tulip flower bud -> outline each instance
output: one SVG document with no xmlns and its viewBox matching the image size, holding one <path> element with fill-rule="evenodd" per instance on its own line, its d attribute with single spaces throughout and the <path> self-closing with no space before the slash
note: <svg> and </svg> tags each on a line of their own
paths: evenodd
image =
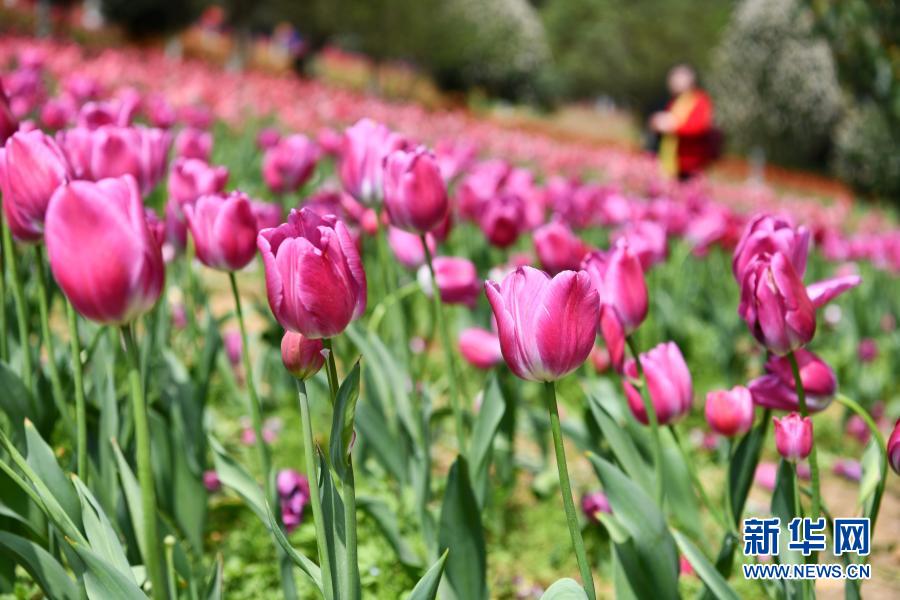
<svg viewBox="0 0 900 600">
<path fill-rule="evenodd" d="M 211 166 L 202 160 L 190 158 L 178 158 L 173 162 L 168 182 L 168 189 L 170 200 L 174 200 L 180 206 L 192 203 L 202 196 L 216 194 L 223 192 L 229 176 L 229 170 L 223 166 Z"/>
<path fill-rule="evenodd" d="M 285 331 L 281 343 L 282 361 L 287 371 L 300 380 L 308 379 L 317 373 L 324 366 L 325 358 L 323 351 L 324 346 L 321 339 L 308 339 L 300 333 Z"/>
<path fill-rule="evenodd" d="M 802 226 L 795 229 L 785 219 L 768 215 L 759 215 L 748 224 L 742 235 L 734 252 L 732 266 L 733 274 L 738 283 L 742 283 L 744 270 L 758 255 L 781 253 L 788 259 L 797 275 L 802 278 L 805 271 L 809 247 L 810 231 Z"/>
<path fill-rule="evenodd" d="M 550 273 L 554 274 L 564 270 L 578 270 L 583 259 L 588 250 L 587 245 L 573 233 L 569 227 L 559 221 L 553 221 L 537 228 L 533 235 L 535 250 L 543 268 Z"/>
<path fill-rule="evenodd" d="M 259 129 L 256 139 L 257 148 L 264 151 L 269 149 L 277 145 L 281 139 L 281 135 L 278 130 L 270 127 Z"/>
<path fill-rule="evenodd" d="M 206 470 L 203 474 L 203 480 L 204 486 L 210 493 L 220 491 L 222 487 L 221 481 L 215 470 Z"/>
<path fill-rule="evenodd" d="M 161 293 L 164 279 L 164 265 L 160 247 L 153 237 L 148 226 L 140 193 L 133 177 L 125 176 L 97 182 L 76 181 L 61 185 L 52 197 L 47 211 L 45 236 L 50 266 L 57 283 L 79 313 L 92 320 L 103 324 L 120 325 L 128 323 L 153 307 Z"/>
<path fill-rule="evenodd" d="M 486 202 L 482 209 L 479 218 L 479 224 L 486 237 L 491 244 L 499 248 L 505 248 L 513 244 L 518 238 L 524 226 L 525 210 L 523 201 L 519 196 L 512 194 L 503 194 Z"/>
<path fill-rule="evenodd" d="M 672 422 L 689 412 L 691 406 L 693 390 L 691 376 L 680 349 L 673 341 L 658 345 L 640 356 L 649 396 L 655 410 L 659 424 L 664 425 Z M 628 379 L 637 380 L 639 374 L 634 359 L 625 363 L 623 383 L 629 405 L 636 419 L 645 425 L 649 422 L 641 394 Z"/>
<path fill-rule="evenodd" d="M 282 139 L 274 146 L 266 150 L 263 159 L 262 170 L 263 178 L 266 184 L 274 193 L 279 194 L 294 192 L 307 182 L 313 173 L 319 158 L 319 148 L 306 136 L 295 134 Z"/>
<path fill-rule="evenodd" d="M 494 332 L 479 328 L 467 328 L 459 333 L 459 350 L 464 359 L 470 364 L 479 369 L 489 369 L 502 361 L 503 357 L 498 336 Z"/>
<path fill-rule="evenodd" d="M 5 147 L 0 148 L 0 190 L 2 194 L 2 206 L 12 234 L 18 241 L 33 242 L 40 240 L 44 229 L 45 214 L 51 197 L 59 186 L 73 175 L 62 151 L 53 139 L 38 130 L 14 133 L 7 141 Z"/>
<path fill-rule="evenodd" d="M 583 272 L 564 271 L 551 279 L 546 273 L 530 267 L 520 267 L 506 277 L 501 284 L 491 281 L 485 282 L 485 290 L 497 323 L 502 354 L 513 373 L 524 379 L 534 381 L 554 381 L 573 371 L 586 360 L 594 344 L 599 316 L 599 300 L 587 274 Z"/>
<path fill-rule="evenodd" d="M 394 150 L 403 149 L 408 144 L 402 136 L 392 132 L 384 125 L 368 119 L 362 119 L 345 131 L 340 153 L 338 173 L 345 191 L 361 202 L 368 204 L 378 203 L 382 199 L 383 187 L 384 159 Z"/>
<path fill-rule="evenodd" d="M 796 386 L 789 358 L 772 356 L 766 363 L 767 374 L 753 380 L 747 385 L 757 405 L 777 410 L 795 411 L 799 409 L 799 403 L 796 393 Z M 837 390 L 837 379 L 831 367 L 815 354 L 802 348 L 795 351 L 795 356 L 799 367 L 801 382 L 805 392 L 807 406 L 810 412 L 819 412 L 828 406 Z"/>
<path fill-rule="evenodd" d="M 213 138 L 212 133 L 198 129 L 192 128 L 186 128 L 181 130 L 175 138 L 174 147 L 176 157 L 191 158 L 208 162 L 211 155 L 213 143 Z"/>
<path fill-rule="evenodd" d="M 611 514 L 612 511 L 608 499 L 604 493 L 600 491 L 586 494 L 582 498 L 581 507 L 584 514 L 592 523 L 599 523 L 599 514 L 604 513 Z"/>
<path fill-rule="evenodd" d="M 716 432 L 727 437 L 732 437 L 745 434 L 752 427 L 754 414 L 754 407 L 752 397 L 749 390 L 742 386 L 737 386 L 729 390 L 719 390 L 708 393 L 706 400 L 705 413 L 706 419 L 711 428 Z"/>
<path fill-rule="evenodd" d="M 887 452 L 889 462 L 892 468 L 896 473 L 900 474 L 900 419 L 898 419 L 890 436 L 887 443 Z"/>
<path fill-rule="evenodd" d="M 413 151 L 397 150 L 389 154 L 385 160 L 383 180 L 383 195 L 385 206 L 392 224 L 402 229 L 419 234 L 427 233 L 443 222 L 449 210 L 449 205 L 445 184 L 442 178 L 434 155 L 420 147 Z"/>
<path fill-rule="evenodd" d="M 776 355 L 784 355 L 808 343 L 814 335 L 816 327 L 815 309 L 802 282 L 788 258 L 780 252 L 773 255 L 766 254 L 757 256 L 744 268 L 739 313 L 756 339 Z"/>
<path fill-rule="evenodd" d="M 610 307 L 620 322 L 624 335 L 632 333 L 646 318 L 649 303 L 648 292 L 642 267 L 638 258 L 630 249 L 626 242 L 620 241 L 611 253 L 594 252 L 588 255 L 581 265 L 590 275 L 592 282 L 600 297 L 601 304 Z"/>
<path fill-rule="evenodd" d="M 792 412 L 781 418 L 773 418 L 775 433 L 775 441 L 778 452 L 784 459 L 793 462 L 804 459 L 810 454 L 813 440 L 813 428 L 811 419 L 807 417 L 802 417 L 797 413 Z"/>
<path fill-rule="evenodd" d="M 257 244 L 265 265 L 267 293 L 270 307 L 278 322 L 287 330 L 298 332 L 309 338 L 332 337 L 342 332 L 350 322 L 364 312 L 366 304 L 366 277 L 357 247 L 343 222 L 330 215 L 324 218 L 304 207 L 301 211 L 292 210 L 286 223 L 276 228 L 263 230 L 258 235 Z"/>
<path fill-rule="evenodd" d="M 249 200 L 245 194 L 236 191 L 227 196 L 217 195 L 202 196 L 194 205 L 184 205 L 184 213 L 195 244 L 197 258 L 208 267 L 224 271 L 236 271 L 242 269 L 253 259 L 256 250 L 257 222 Z"/>
<path fill-rule="evenodd" d="M 438 257 L 433 260 L 436 280 L 442 302 L 449 304 L 463 304 L 473 308 L 480 293 L 481 285 L 474 263 L 466 258 L 458 257 Z M 431 276 L 428 266 L 424 265 L 420 268 L 417 276 L 419 283 L 426 295 L 433 295 Z"/>
</svg>

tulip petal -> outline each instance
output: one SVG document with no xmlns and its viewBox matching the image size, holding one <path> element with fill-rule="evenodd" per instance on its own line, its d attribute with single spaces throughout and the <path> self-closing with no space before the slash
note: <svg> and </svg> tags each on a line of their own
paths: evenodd
<svg viewBox="0 0 900 600">
<path fill-rule="evenodd" d="M 823 306 L 844 292 L 861 284 L 861 278 L 857 275 L 848 275 L 846 276 L 832 278 L 811 284 L 806 289 L 807 293 L 814 307 L 818 308 Z"/>
</svg>

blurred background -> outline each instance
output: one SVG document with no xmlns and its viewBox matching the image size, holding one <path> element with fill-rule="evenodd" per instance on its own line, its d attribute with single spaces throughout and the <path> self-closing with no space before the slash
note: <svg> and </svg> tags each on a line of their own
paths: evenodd
<svg viewBox="0 0 900 600">
<path fill-rule="evenodd" d="M 666 72 L 676 63 L 692 64 L 714 102 L 716 124 L 723 134 L 726 156 L 715 171 L 790 185 L 798 181 L 825 194 L 850 193 L 896 205 L 900 202 L 900 2 L 889 0 L 747 0 L 708 2 L 701 0 L 307 0 L 89 0 L 83 3 L 70 0 L 0 0 L 0 30 L 72 36 L 89 45 L 111 45 L 128 41 L 165 47 L 170 54 L 214 60 L 232 69 L 250 68 L 289 72 L 389 98 L 414 101 L 433 108 L 463 107 L 516 125 L 638 150 L 647 146 L 645 124 L 649 115 L 667 103 Z"/>
</svg>

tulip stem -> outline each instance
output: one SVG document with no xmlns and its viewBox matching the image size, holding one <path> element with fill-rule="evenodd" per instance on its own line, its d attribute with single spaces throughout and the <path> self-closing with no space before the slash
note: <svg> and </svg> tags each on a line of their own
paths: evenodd
<svg viewBox="0 0 900 600">
<path fill-rule="evenodd" d="M 872 531 L 876 523 L 887 478 L 887 470 L 889 461 L 886 448 L 886 444 L 882 434 L 872 416 L 861 406 L 857 402 L 846 396 L 839 394 L 835 397 L 840 403 L 855 413 L 863 419 L 870 431 L 874 440 L 880 451 L 882 458 L 880 479 L 875 491 L 874 502 L 869 514 Z"/>
<path fill-rule="evenodd" d="M 640 392 L 651 431 L 653 443 L 654 460 L 656 467 L 656 480 L 655 495 L 658 505 L 662 509 L 664 498 L 663 473 L 664 468 L 662 446 L 659 431 L 658 419 L 655 408 L 649 395 L 648 384 L 636 344 L 632 336 L 626 336 L 626 342 L 634 358 L 636 367 L 643 384 Z"/>
<path fill-rule="evenodd" d="M 560 486 L 568 527 L 582 579 L 583 587 L 590 600 L 596 599 L 593 579 L 590 564 L 587 558 L 575 507 L 571 488 L 561 430 L 556 396 L 555 381 L 544 382 L 544 398 L 550 418 L 550 422 L 559 476 Z"/>
<path fill-rule="evenodd" d="M 83 369 L 81 359 L 81 347 L 78 330 L 77 316 L 73 307 L 70 302 L 66 299 L 66 310 L 68 319 L 73 378 L 74 378 L 77 439 L 77 473 L 80 479 L 87 485 L 89 476 L 87 456 L 87 435 L 86 410 L 83 383 Z"/>
<path fill-rule="evenodd" d="M 25 387 L 30 393 L 34 393 L 29 329 L 26 311 L 26 307 L 22 283 L 16 266 L 13 243 L 9 228 L 4 221 L 2 228 L 2 240 L 6 266 L 10 276 L 11 285 L 15 306 L 18 324 L 19 346 L 22 363 L 22 380 Z"/>
<path fill-rule="evenodd" d="M 161 551 L 157 518 L 157 504 L 151 458 L 151 444 L 147 408 L 143 392 L 139 353 L 130 324 L 120 327 L 129 361 L 129 378 L 132 401 L 138 477 L 141 493 L 143 517 L 143 532 L 146 553 L 145 560 L 148 577 L 151 582 L 153 597 L 168 598 L 168 589 L 160 561 Z"/>
<path fill-rule="evenodd" d="M 811 439 L 811 448 L 809 456 L 812 493 L 811 518 L 814 520 L 818 519 L 821 513 L 819 470 L 816 445 L 815 440 L 815 428 L 813 428 Z M 792 351 L 787 355 L 791 365 L 798 401 L 801 416 L 805 418 L 809 416 L 806 400 L 806 397 L 798 364 L 795 353 Z"/>
<path fill-rule="evenodd" d="M 311 485 L 310 497 L 316 534 L 316 542 L 323 585 L 326 600 L 332 600 L 334 596 L 331 576 L 330 559 L 326 543 L 326 539 L 324 515 L 321 503 L 319 480 L 308 398 L 304 381 L 297 379 L 298 396 L 302 425 L 302 433 L 307 476 Z"/>
<path fill-rule="evenodd" d="M 433 300 L 435 317 L 439 330 L 445 356 L 449 370 L 449 389 L 451 405 L 454 416 L 457 440 L 460 454 L 466 457 L 467 449 L 465 427 L 459 400 L 458 381 L 458 372 L 446 322 L 443 313 L 443 307 L 437 282 L 431 253 L 427 243 L 426 236 L 422 234 L 421 238 L 431 278 Z"/>
<path fill-rule="evenodd" d="M 736 518 L 732 504 L 731 479 L 732 460 L 734 449 L 734 442 L 730 437 L 726 439 L 726 461 L 727 466 L 725 475 L 724 496 L 724 511 L 728 525 L 725 531 L 730 532 L 735 531 L 736 523 Z"/>
</svg>

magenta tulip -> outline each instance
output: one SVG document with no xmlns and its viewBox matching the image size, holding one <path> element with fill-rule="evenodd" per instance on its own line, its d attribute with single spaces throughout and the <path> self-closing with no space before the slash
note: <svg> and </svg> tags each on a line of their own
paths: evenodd
<svg viewBox="0 0 900 600">
<path fill-rule="evenodd" d="M 189 229 L 194 240 L 197 258 L 209 268 L 226 271 L 234 271 L 242 269 L 253 259 L 256 249 L 256 238 L 258 231 L 257 221 L 248 198 L 244 193 L 235 191 L 227 195 L 210 195 L 199 198 L 195 204 L 184 206 L 184 212 Z"/>
<path fill-rule="evenodd" d="M 18 121 L 13 114 L 10 105 L 9 100 L 5 92 L 2 82 L 0 80 L 0 147 L 4 144 L 6 140 L 18 130 Z"/>
<path fill-rule="evenodd" d="M 174 199 L 179 206 L 192 203 L 202 196 L 217 194 L 223 192 L 229 176 L 229 170 L 223 166 L 211 166 L 202 160 L 190 158 L 178 158 L 173 162 L 168 181 L 168 190 L 170 199 Z"/>
<path fill-rule="evenodd" d="M 887 451 L 889 462 L 892 468 L 896 473 L 900 474 L 900 419 L 898 419 L 887 442 Z"/>
<path fill-rule="evenodd" d="M 276 203 L 250 199 L 251 208 L 257 220 L 259 230 L 276 227 L 283 222 L 283 214 L 282 207 Z"/>
<path fill-rule="evenodd" d="M 313 376 L 321 369 L 325 361 L 325 356 L 323 352 L 324 346 L 321 339 L 310 339 L 297 332 L 286 331 L 282 337 L 281 346 L 282 360 L 286 370 L 297 379 L 304 380 Z"/>
<path fill-rule="evenodd" d="M 753 380 L 748 385 L 755 404 L 776 410 L 796 411 L 800 409 L 794 379 L 789 358 L 773 356 L 766 363 L 767 374 Z M 819 412 L 828 406 L 837 390 L 837 379 L 831 367 L 815 354 L 805 349 L 799 349 L 794 353 L 799 367 L 801 381 L 805 392 L 807 407 L 810 412 Z"/>
<path fill-rule="evenodd" d="M 797 413 L 793 412 L 781 418 L 773 417 L 776 447 L 780 455 L 786 460 L 794 462 L 804 459 L 810 454 L 813 440 L 813 428 L 811 419 L 807 417 L 802 417 Z"/>
<path fill-rule="evenodd" d="M 655 410 L 659 424 L 664 425 L 672 422 L 689 412 L 692 402 L 693 389 L 691 376 L 680 349 L 674 342 L 666 342 L 658 345 L 652 349 L 640 355 L 642 368 L 646 379 L 649 396 Z M 640 392 L 632 384 L 630 379 L 637 379 L 639 375 L 636 363 L 633 359 L 625 363 L 623 383 L 629 406 L 637 420 L 646 425 L 649 421 Z"/>
<path fill-rule="evenodd" d="M 441 224 L 448 214 L 449 206 L 445 185 L 434 155 L 421 147 L 413 151 L 397 150 L 386 156 L 383 179 L 383 193 L 384 203 L 392 224 L 402 229 L 419 234 L 427 233 Z"/>
<path fill-rule="evenodd" d="M 485 282 L 485 290 L 497 322 L 502 354 L 510 369 L 521 378 L 533 381 L 555 381 L 579 367 L 590 354 L 596 335 L 599 311 L 599 302 L 596 290 L 592 288 L 589 276 L 583 272 L 564 271 L 551 279 L 546 273 L 530 267 L 520 267 L 506 277 L 501 284 L 491 281 Z"/>
<path fill-rule="evenodd" d="M 212 133 L 203 130 L 188 127 L 180 131 L 175 139 L 174 145 L 175 157 L 192 158 L 208 162 L 211 155 L 213 143 L 213 138 Z"/>
<path fill-rule="evenodd" d="M 56 280 L 77 311 L 89 319 L 103 324 L 120 325 L 131 322 L 155 304 L 162 290 L 164 278 L 164 265 L 160 248 L 149 230 L 139 190 L 133 177 L 126 176 L 96 182 L 76 181 L 61 185 L 54 194 L 47 211 L 45 237 L 51 269 Z"/>
<path fill-rule="evenodd" d="M 40 122 L 46 128 L 54 130 L 59 130 L 69 125 L 72 120 L 75 110 L 74 102 L 69 97 L 61 97 L 48 100 L 42 107 L 40 113 Z"/>
<path fill-rule="evenodd" d="M 486 237 L 491 244 L 499 248 L 506 248 L 513 244 L 518 238 L 524 227 L 525 213 L 525 205 L 519 196 L 511 194 L 503 194 L 487 202 L 482 208 L 479 218 L 479 224 Z"/>
<path fill-rule="evenodd" d="M 607 497 L 604 493 L 600 491 L 586 494 L 582 498 L 581 506 L 583 514 L 593 523 L 600 523 L 599 515 L 603 513 L 611 514 L 611 507 Z"/>
<path fill-rule="evenodd" d="M 424 247 L 420 236 L 408 232 L 393 226 L 389 226 L 387 232 L 387 241 L 394 255 L 400 264 L 409 269 L 416 269 L 423 265 L 426 259 Z M 426 237 L 430 252 L 434 254 L 436 247 L 434 237 L 429 233 Z"/>
<path fill-rule="evenodd" d="M 558 221 L 553 221 L 540 227 L 534 231 L 533 238 L 536 253 L 543 268 L 550 273 L 554 274 L 566 270 L 575 270 L 579 269 L 583 258 L 589 249 L 587 245 L 573 233 L 569 227 Z"/>
<path fill-rule="evenodd" d="M 305 136 L 296 134 L 281 139 L 278 144 L 268 149 L 263 156 L 262 170 L 263 178 L 266 184 L 273 193 L 280 194 L 294 192 L 307 182 L 315 169 L 319 156 L 319 150 L 315 143 Z"/>
<path fill-rule="evenodd" d="M 847 275 L 839 277 L 832 278 L 811 284 L 806 288 L 807 293 L 814 307 L 819 308 L 823 306 L 839 295 L 850 289 L 858 286 L 861 282 L 861 277 L 857 275 Z"/>
<path fill-rule="evenodd" d="M 236 369 L 240 366 L 242 360 L 243 342 L 240 331 L 234 328 L 230 328 L 223 332 L 222 337 L 223 347 L 227 358 L 232 367 Z"/>
<path fill-rule="evenodd" d="M 464 359 L 473 366 L 479 369 L 489 369 L 501 362 L 503 358 L 498 335 L 491 331 L 475 327 L 462 330 L 459 335 L 459 350 Z"/>
<path fill-rule="evenodd" d="M 168 152 L 172 136 L 164 130 L 144 127 L 129 127 L 103 126 L 93 132 L 89 179 L 96 180 L 129 174 L 136 178 L 142 193 L 147 194 L 164 176 L 168 160 Z"/>
<path fill-rule="evenodd" d="M 384 166 L 385 159 L 392 151 L 405 148 L 408 144 L 403 137 L 391 131 L 384 125 L 368 119 L 362 119 L 344 132 L 339 162 L 338 173 L 345 190 L 359 201 L 368 204 L 380 202 L 382 198 Z"/>
<path fill-rule="evenodd" d="M 594 286 L 598 291 L 602 305 L 610 307 L 620 322 L 625 335 L 633 333 L 646 317 L 648 310 L 648 292 L 642 267 L 638 258 L 625 241 L 619 241 L 610 253 L 594 252 L 588 255 L 581 265 L 590 275 Z"/>
<path fill-rule="evenodd" d="M 753 426 L 754 410 L 753 400 L 749 390 L 742 386 L 737 386 L 729 390 L 717 390 L 708 393 L 706 398 L 705 413 L 706 419 L 712 430 L 726 437 L 734 437 L 746 433 Z"/>
<path fill-rule="evenodd" d="M 38 130 L 14 133 L 7 141 L 5 147 L 0 148 L 0 187 L 3 210 L 13 236 L 19 241 L 28 242 L 39 241 L 43 233 L 45 216 L 50 199 L 59 186 L 73 176 L 71 169 L 62 151 L 53 139 Z"/>
<path fill-rule="evenodd" d="M 265 265 L 267 294 L 271 310 L 280 324 L 287 330 L 298 332 L 309 338 L 332 337 L 342 332 L 350 322 L 364 313 L 366 302 L 366 277 L 357 247 L 343 222 L 332 216 L 322 217 L 305 208 L 290 213 L 288 223 L 260 232 L 257 241 Z"/>
<path fill-rule="evenodd" d="M 792 227 L 789 222 L 782 218 L 769 215 L 759 215 L 749 222 L 740 239 L 734 253 L 732 264 L 733 275 L 739 283 L 743 281 L 743 272 L 757 255 L 781 253 L 789 260 L 798 276 L 802 278 L 806 268 L 810 234 L 808 229 L 802 226 L 797 228 Z"/>
<path fill-rule="evenodd" d="M 277 145 L 281 139 L 281 133 L 276 129 L 270 127 L 260 129 L 256 138 L 256 144 L 258 149 L 265 151 Z"/>
<path fill-rule="evenodd" d="M 468 259 L 460 257 L 438 257 L 433 260 L 434 274 L 442 302 L 450 304 L 463 304 L 473 308 L 481 291 L 481 281 L 478 277 L 475 265 Z M 431 275 L 428 267 L 423 265 L 418 272 L 418 279 L 421 287 L 428 296 L 432 296 Z"/>
<path fill-rule="evenodd" d="M 779 252 L 773 255 L 766 254 L 755 256 L 744 269 L 741 285 L 741 297 L 739 313 L 756 339 L 775 354 L 784 355 L 803 346 L 812 339 L 816 328 L 815 309 L 800 278 L 792 264 L 784 254 Z"/>
</svg>

